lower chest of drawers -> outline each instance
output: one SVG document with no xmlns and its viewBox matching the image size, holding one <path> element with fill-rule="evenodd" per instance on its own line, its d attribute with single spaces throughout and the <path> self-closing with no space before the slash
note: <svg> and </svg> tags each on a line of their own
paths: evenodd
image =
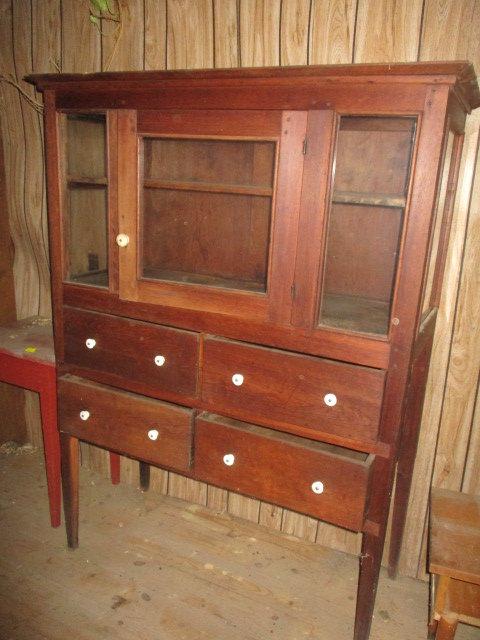
<svg viewBox="0 0 480 640">
<path fill-rule="evenodd" d="M 187 476 L 310 515 L 356 531 L 362 531 L 369 479 L 374 456 L 327 444 L 209 413 L 202 412 L 123 391 L 67 375 L 59 380 L 59 429 L 77 438 L 140 460 L 181 472 Z"/>
</svg>

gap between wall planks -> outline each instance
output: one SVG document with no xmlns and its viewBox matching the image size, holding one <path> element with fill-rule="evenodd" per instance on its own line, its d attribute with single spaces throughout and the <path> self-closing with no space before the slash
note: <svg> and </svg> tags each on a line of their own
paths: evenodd
<svg viewBox="0 0 480 640">
<path fill-rule="evenodd" d="M 121 0 L 124 23 L 123 32 L 110 65 L 111 70 L 159 69 L 366 62 L 396 62 L 418 60 L 470 59 L 480 70 L 480 0 Z M 478 391 L 480 348 L 480 295 L 480 264 L 476 257 L 480 230 L 480 163 L 478 159 L 480 113 L 475 113 L 468 122 L 446 274 L 407 522 L 401 566 L 402 574 L 424 576 L 425 531 L 430 480 L 437 486 L 480 493 L 480 413 Z M 15 279 L 19 318 L 47 311 L 50 304 L 47 274 L 46 214 L 43 181 L 40 119 L 21 103 L 15 91 L 2 84 L 5 151 L 11 227 L 16 250 Z M 88 4 L 74 0 L 0 0 L 0 33 L 4 44 L 0 53 L 2 73 L 55 72 L 54 60 L 64 72 L 100 71 L 112 53 L 113 39 L 99 34 L 88 20 Z M 359 536 L 306 517 L 180 477 L 176 474 L 152 469 L 152 489 L 234 514 L 336 548 L 356 553 Z M 83 446 L 83 462 L 107 475 L 107 455 L 93 447 Z M 134 484 L 138 483 L 138 464 L 122 458 L 122 479 Z M 38 420 L 31 436 L 40 441 Z"/>
</svg>

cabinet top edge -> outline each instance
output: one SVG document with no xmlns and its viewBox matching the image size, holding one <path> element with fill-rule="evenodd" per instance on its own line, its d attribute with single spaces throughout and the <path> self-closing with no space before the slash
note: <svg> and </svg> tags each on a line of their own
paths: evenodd
<svg viewBox="0 0 480 640">
<path fill-rule="evenodd" d="M 26 81 L 34 85 L 40 91 L 51 89 L 62 90 L 62 86 L 69 83 L 81 84 L 87 91 L 89 83 L 114 83 L 118 89 L 117 83 L 139 83 L 179 85 L 186 82 L 194 84 L 200 81 L 211 81 L 221 83 L 228 80 L 259 81 L 271 81 L 287 79 L 291 82 L 306 80 L 332 81 L 349 80 L 365 81 L 369 78 L 388 83 L 390 79 L 423 81 L 427 84 L 438 81 L 438 76 L 449 76 L 448 81 L 459 88 L 472 109 L 480 106 L 480 92 L 473 65 L 467 61 L 441 61 L 437 62 L 417 62 L 413 63 L 321 65 L 278 67 L 256 67 L 242 68 L 156 71 L 131 71 L 84 73 L 32 74 L 25 77 Z"/>
</svg>

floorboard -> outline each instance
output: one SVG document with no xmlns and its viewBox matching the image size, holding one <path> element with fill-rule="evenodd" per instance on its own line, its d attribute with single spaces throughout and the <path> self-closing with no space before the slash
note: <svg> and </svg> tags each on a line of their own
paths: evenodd
<svg viewBox="0 0 480 640">
<path fill-rule="evenodd" d="M 140 492 L 127 485 L 114 486 L 90 471 L 82 469 L 80 503 L 80 548 L 72 552 L 66 548 L 63 527 L 55 531 L 49 527 L 44 470 L 39 455 L 0 455 L 0 640 L 203 640 L 304 640 L 351 640 L 357 576 L 357 559 L 236 518 L 165 496 Z M 392 582 L 382 573 L 371 640 L 422 640 L 426 639 L 427 585 L 405 577 Z M 479 640 L 479 630 L 461 625 L 456 640 Z"/>
</svg>

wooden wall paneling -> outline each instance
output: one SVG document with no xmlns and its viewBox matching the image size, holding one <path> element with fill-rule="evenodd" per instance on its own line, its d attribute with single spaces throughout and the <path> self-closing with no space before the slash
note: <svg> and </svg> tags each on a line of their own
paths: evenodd
<svg viewBox="0 0 480 640">
<path fill-rule="evenodd" d="M 422 35 L 419 59 L 424 60 L 443 59 L 441 60 L 467 59 L 475 64 L 477 73 L 480 59 L 480 5 L 478 0 L 425 0 Z"/>
<path fill-rule="evenodd" d="M 32 115 L 33 109 L 18 96 L 17 90 L 2 82 L 3 109 L 2 124 L 3 128 L 6 189 L 9 202 L 9 212 L 10 230 L 15 249 L 13 268 L 17 317 L 22 318 L 39 314 L 40 308 L 40 272 L 36 258 L 38 251 L 37 241 L 40 234 L 35 226 L 31 229 L 30 209 L 27 197 L 32 194 L 31 187 L 26 185 L 26 179 L 31 171 L 25 131 L 31 132 Z M 0 36 L 3 44 L 0 53 L 0 66 L 3 72 L 21 80 L 21 72 L 31 60 L 30 36 L 31 28 L 31 16 L 28 4 L 4 2 L 0 6 Z M 31 392 L 25 392 L 25 420 L 29 442 L 37 446 L 42 444 L 37 396 Z M 24 114 L 27 120 L 26 130 L 24 123 Z M 20 22 L 24 16 L 24 23 Z"/>
<path fill-rule="evenodd" d="M 291 65 L 303 65 L 308 64 L 308 43 L 312 0 L 290 0 L 281 4 L 280 27 L 280 63 L 282 66 Z"/>
<path fill-rule="evenodd" d="M 102 70 L 115 71 L 132 70 L 142 70 L 144 66 L 144 0 L 115 0 L 112 4 L 112 8 L 121 19 L 120 35 L 118 36 L 116 23 L 110 21 L 102 20 Z"/>
<path fill-rule="evenodd" d="M 211 0 L 167 0 L 167 69 L 208 68 L 213 67 L 213 6 Z"/>
<path fill-rule="evenodd" d="M 312 0 L 310 19 L 309 52 L 309 64 L 344 64 L 353 62 L 353 50 L 357 4 L 357 0 L 331 0 L 327 3 L 323 0 Z"/>
<path fill-rule="evenodd" d="M 0 289 L 1 293 L 0 312 L 0 325 L 16 321 L 15 296 L 13 274 L 13 245 L 10 234 L 8 215 L 8 205 L 5 180 L 4 160 L 2 138 L 0 138 Z M 25 398 L 23 390 L 12 385 L 0 383 L 0 444 L 12 440 L 22 444 L 27 442 L 27 432 L 25 420 Z"/>
<path fill-rule="evenodd" d="M 214 32 L 214 66 L 217 68 L 229 68 L 241 66 L 239 58 L 239 36 L 238 13 L 238 5 L 237 0 L 213 0 Z"/>
<path fill-rule="evenodd" d="M 413 61 L 417 59 L 420 35 L 423 0 L 359 0 L 355 37 L 355 43 L 354 62 L 384 62 Z"/>
<path fill-rule="evenodd" d="M 145 0 L 144 11 L 144 28 L 145 32 L 144 43 L 144 66 L 145 70 L 157 70 L 166 68 L 166 22 L 167 0 Z"/>
<path fill-rule="evenodd" d="M 62 39 L 61 66 L 62 72 L 78 73 L 101 71 L 101 57 L 100 34 L 90 20 L 89 15 L 89 8 L 86 3 L 75 0 L 61 0 L 61 19 L 62 23 L 61 32 Z"/>
<path fill-rule="evenodd" d="M 240 0 L 240 37 L 241 63 L 242 67 L 261 66 L 275 66 L 279 64 L 280 55 L 279 48 L 280 15 L 281 5 L 280 0 Z"/>
<path fill-rule="evenodd" d="M 477 155 L 472 170 L 478 169 L 470 203 L 469 215 L 465 232 L 465 243 L 460 285 L 456 307 L 456 314 L 445 393 L 436 454 L 433 481 L 433 486 L 457 490 L 461 489 L 476 398 L 478 377 L 480 369 L 480 328 L 478 320 L 480 316 L 480 265 L 478 259 L 478 250 L 480 239 L 480 171 L 479 152 L 477 143 Z M 474 125 L 480 126 L 480 118 L 475 117 Z"/>
</svg>

